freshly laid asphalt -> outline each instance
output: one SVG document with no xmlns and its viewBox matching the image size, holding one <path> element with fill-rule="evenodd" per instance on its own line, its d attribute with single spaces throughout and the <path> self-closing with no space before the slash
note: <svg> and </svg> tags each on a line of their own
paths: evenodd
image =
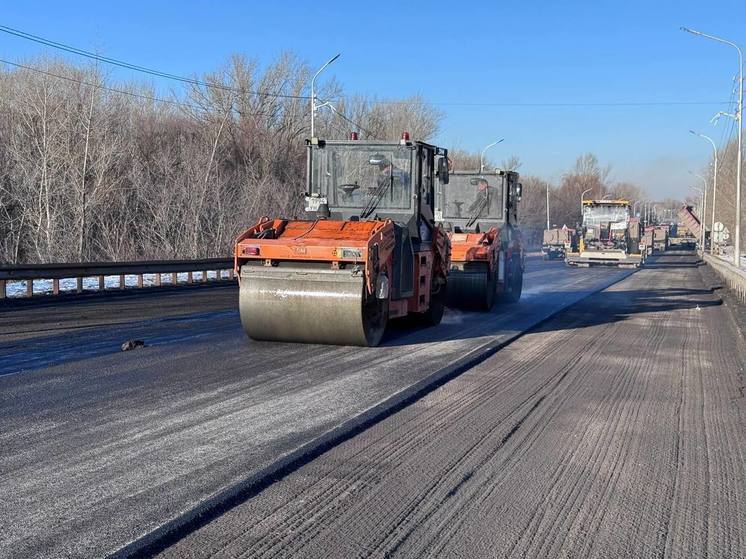
<svg viewBox="0 0 746 559">
<path fill-rule="evenodd" d="M 317 457 L 162 551 L 162 557 L 403 557 L 746 558 L 746 345 L 707 268 L 698 266 L 695 256 L 682 254 L 657 257 L 650 266 L 556 315 L 460 376 Z"/>
<path fill-rule="evenodd" d="M 467 356 L 527 330 L 554 313 L 629 275 L 629 271 L 606 269 L 568 269 L 560 262 L 545 262 L 533 257 L 528 263 L 524 295 L 518 304 L 503 307 L 490 314 L 448 311 L 440 327 L 412 330 L 394 326 L 380 348 L 364 348 L 253 342 L 244 337 L 237 314 L 237 290 L 234 286 L 192 288 L 0 306 L 0 518 L 0 557 L 86 557 L 107 555 L 149 536 L 166 524 L 193 514 L 200 506 L 334 429 Z M 144 340 L 146 347 L 126 352 L 119 351 L 122 343 L 131 339 Z"/>
</svg>

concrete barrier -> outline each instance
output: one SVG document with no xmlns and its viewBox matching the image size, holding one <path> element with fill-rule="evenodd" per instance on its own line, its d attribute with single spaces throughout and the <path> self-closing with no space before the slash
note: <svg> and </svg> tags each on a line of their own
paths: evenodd
<svg viewBox="0 0 746 559">
<path fill-rule="evenodd" d="M 715 270 L 723 279 L 728 287 L 738 296 L 741 301 L 746 302 L 746 271 L 735 266 L 731 263 L 713 255 L 705 254 L 704 257 L 705 262 Z"/>
</svg>

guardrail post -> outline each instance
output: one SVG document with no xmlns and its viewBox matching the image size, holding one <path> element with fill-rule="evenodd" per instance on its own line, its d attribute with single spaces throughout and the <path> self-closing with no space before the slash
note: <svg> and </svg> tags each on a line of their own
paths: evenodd
<svg viewBox="0 0 746 559">
<path fill-rule="evenodd" d="M 121 289 L 125 289 L 126 286 L 125 281 L 125 276 L 124 274 L 120 274 L 119 277 L 119 288 Z"/>
<path fill-rule="evenodd" d="M 27 297 L 32 297 L 33 295 L 33 284 L 34 280 L 33 279 L 29 279 L 27 280 L 26 281 L 26 287 Z"/>
<path fill-rule="evenodd" d="M 83 291 L 83 278 L 81 277 L 77 277 L 76 280 L 76 292 L 78 293 L 82 293 Z"/>
<path fill-rule="evenodd" d="M 0 280 L 0 299 L 2 299 L 6 298 L 6 280 Z"/>
<path fill-rule="evenodd" d="M 171 275 L 171 281 L 172 285 L 177 285 L 178 283 L 178 275 L 176 272 L 172 272 Z"/>
<path fill-rule="evenodd" d="M 156 286 L 160 287 L 162 284 L 161 274 L 160 273 L 156 273 L 154 282 Z"/>
<path fill-rule="evenodd" d="M 54 280 L 53 278 L 53 294 L 55 295 L 59 295 L 59 279 L 55 278 Z"/>
<path fill-rule="evenodd" d="M 228 270 L 228 279 L 230 280 L 234 279 L 234 271 L 232 268 Z"/>
<path fill-rule="evenodd" d="M 193 271 L 192 273 L 191 271 L 187 273 L 187 283 L 191 284 L 192 282 L 193 284 Z"/>
<path fill-rule="evenodd" d="M 98 287 L 100 291 L 104 291 L 105 289 L 105 278 L 103 275 L 99 275 L 101 276 L 98 276 Z"/>
<path fill-rule="evenodd" d="M 143 274 L 141 273 L 139 274 L 137 274 L 137 286 L 138 288 L 142 288 L 143 286 Z"/>
<path fill-rule="evenodd" d="M 207 271 L 203 271 L 202 274 L 202 282 L 205 283 L 208 281 L 208 273 Z"/>
</svg>

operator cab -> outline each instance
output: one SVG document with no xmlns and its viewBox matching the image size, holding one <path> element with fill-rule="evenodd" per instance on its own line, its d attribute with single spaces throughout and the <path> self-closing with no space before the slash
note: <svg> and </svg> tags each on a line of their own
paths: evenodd
<svg viewBox="0 0 746 559">
<path fill-rule="evenodd" d="M 585 230 L 584 238 L 591 240 L 597 239 L 599 240 L 610 241 L 617 231 L 621 236 L 628 228 L 631 215 L 629 202 L 625 200 L 583 200 L 583 226 Z"/>
<path fill-rule="evenodd" d="M 443 222 L 446 227 L 457 233 L 466 232 L 485 232 L 493 227 L 502 228 L 506 223 L 513 224 L 517 223 L 517 203 L 520 199 L 522 186 L 518 181 L 518 174 L 509 171 L 496 170 L 492 172 L 475 172 L 457 171 L 451 172 L 448 185 L 439 184 L 436 199 L 436 221 Z"/>
<path fill-rule="evenodd" d="M 423 142 L 409 140 L 406 134 L 400 142 L 366 141 L 327 141 L 314 138 L 307 141 L 309 169 L 305 210 L 311 219 L 326 218 L 345 221 L 391 220 L 407 229 L 412 238 L 424 241 L 430 240 L 434 223 L 435 178 L 448 181 L 448 168 L 442 164 L 436 173 L 435 166 L 436 155 L 445 160 L 448 151 Z"/>
</svg>

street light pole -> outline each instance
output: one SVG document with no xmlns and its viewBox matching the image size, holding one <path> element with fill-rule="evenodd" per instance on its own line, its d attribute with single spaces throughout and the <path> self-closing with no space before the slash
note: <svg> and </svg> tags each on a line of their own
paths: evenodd
<svg viewBox="0 0 746 559">
<path fill-rule="evenodd" d="M 549 202 L 549 190 L 550 186 L 548 182 L 547 181 L 546 188 L 546 230 L 550 229 L 550 223 Z"/>
<path fill-rule="evenodd" d="M 694 191 L 699 193 L 699 201 L 700 207 L 702 206 L 703 202 L 702 197 L 704 194 L 704 190 L 695 186 L 690 186 L 689 188 Z M 700 249 L 704 254 L 704 248 L 701 243 L 701 240 L 700 242 Z"/>
<path fill-rule="evenodd" d="M 683 31 L 706 38 L 731 46 L 737 50 L 739 58 L 739 74 L 738 89 L 739 97 L 737 114 L 738 126 L 738 137 L 736 179 L 735 224 L 734 259 L 734 265 L 740 268 L 740 248 L 741 198 L 742 162 L 743 118 L 744 98 L 743 100 L 744 79 L 743 51 L 736 43 L 719 37 L 703 33 L 686 27 L 681 27 Z"/>
<path fill-rule="evenodd" d="M 702 180 L 703 186 L 702 190 L 703 194 L 702 199 L 702 231 L 701 236 L 702 250 L 703 255 L 705 251 L 706 216 L 707 206 L 707 182 L 704 176 L 697 173 L 693 173 L 690 171 L 692 175 L 697 177 Z"/>
<path fill-rule="evenodd" d="M 691 130 L 690 133 L 691 133 L 708 141 L 712 145 L 714 161 L 713 184 L 713 192 L 711 204 L 712 204 L 711 215 L 711 231 L 714 230 L 717 186 L 718 166 L 718 151 L 715 142 L 709 137 Z M 711 238 L 710 254 L 714 254 L 714 244 Z"/>
<path fill-rule="evenodd" d="M 489 144 L 482 149 L 480 156 L 480 173 L 483 173 L 485 165 L 484 164 L 484 156 L 486 151 L 490 148 L 504 141 L 504 138 L 503 138 Z"/>
<path fill-rule="evenodd" d="M 315 115 L 318 108 L 316 101 L 315 82 L 316 79 L 323 70 L 337 59 L 340 57 L 341 53 L 339 53 L 330 59 L 316 72 L 312 78 L 311 83 L 311 117 L 310 132 L 311 138 L 315 138 Z"/>
<path fill-rule="evenodd" d="M 594 189 L 590 188 L 585 190 L 581 193 L 581 202 L 580 206 L 581 214 L 581 221 L 582 223 L 583 213 L 583 202 L 585 194 L 593 190 Z"/>
</svg>

